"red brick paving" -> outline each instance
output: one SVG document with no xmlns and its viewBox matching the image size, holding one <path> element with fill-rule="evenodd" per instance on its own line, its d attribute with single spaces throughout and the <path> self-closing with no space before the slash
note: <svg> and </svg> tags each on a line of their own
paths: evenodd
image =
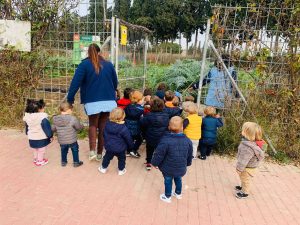
<svg viewBox="0 0 300 225">
<path fill-rule="evenodd" d="M 50 145 L 47 152 L 49 164 L 43 167 L 35 167 L 32 162 L 32 153 L 29 148 L 26 136 L 18 131 L 10 130 L 1 130 L 0 135 L 0 225 L 7 225 L 15 224 L 28 225 L 40 224 L 45 225 L 74 225 L 79 224 L 90 225 L 181 225 L 186 224 L 205 225 L 214 224 L 227 225 L 234 224 L 239 225 L 300 224 L 300 169 L 292 166 L 280 166 L 275 164 L 265 163 L 259 170 L 254 180 L 251 196 L 245 200 L 235 199 L 233 187 L 238 184 L 238 178 L 235 173 L 234 160 L 213 156 L 205 161 L 195 160 L 183 180 L 183 200 L 173 198 L 171 204 L 167 204 L 159 200 L 159 194 L 163 192 L 163 180 L 160 172 L 154 168 L 150 173 L 144 169 L 144 158 L 138 159 L 127 158 L 127 173 L 123 176 L 117 176 L 117 159 L 113 160 L 106 175 L 100 174 L 97 169 L 98 162 L 89 162 L 87 158 L 88 148 L 88 141 L 80 141 L 80 156 L 84 163 L 82 167 L 72 168 L 71 154 L 69 154 L 69 164 L 64 168 L 60 166 L 60 156 L 59 147 L 56 141 Z"/>
</svg>

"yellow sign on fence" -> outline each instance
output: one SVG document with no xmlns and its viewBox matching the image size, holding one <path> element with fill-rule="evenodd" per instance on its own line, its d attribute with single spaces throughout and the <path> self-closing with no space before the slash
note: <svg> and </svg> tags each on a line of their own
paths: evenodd
<svg viewBox="0 0 300 225">
<path fill-rule="evenodd" d="M 121 45 L 127 45 L 127 27 L 123 25 L 119 26 L 121 27 Z"/>
</svg>

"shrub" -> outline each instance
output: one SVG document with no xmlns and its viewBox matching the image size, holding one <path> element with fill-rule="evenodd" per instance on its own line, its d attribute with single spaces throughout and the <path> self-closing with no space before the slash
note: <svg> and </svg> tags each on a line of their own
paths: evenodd
<svg viewBox="0 0 300 225">
<path fill-rule="evenodd" d="M 29 95 L 32 89 L 36 87 L 41 76 L 44 68 L 43 62 L 47 61 L 46 60 L 46 54 L 42 51 L 37 51 L 26 53 L 15 51 L 13 49 L 9 50 L 4 50 L 0 51 L 0 58 L 1 62 L 0 67 L 0 105 L 1 109 L 0 120 L 0 127 L 6 126 L 13 127 L 20 126 L 23 113 L 25 100 Z"/>
</svg>

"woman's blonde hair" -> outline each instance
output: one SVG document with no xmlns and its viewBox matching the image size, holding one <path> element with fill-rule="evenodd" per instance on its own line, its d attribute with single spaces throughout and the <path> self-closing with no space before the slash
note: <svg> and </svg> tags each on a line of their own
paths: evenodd
<svg viewBox="0 0 300 225">
<path fill-rule="evenodd" d="M 109 119 L 111 122 L 121 122 L 123 121 L 125 117 L 125 113 L 123 109 L 116 107 L 118 108 L 115 108 L 110 112 Z"/>
<path fill-rule="evenodd" d="M 206 116 L 215 116 L 216 114 L 216 109 L 214 107 L 210 106 L 209 106 L 205 108 L 204 112 Z"/>
<path fill-rule="evenodd" d="M 247 139 L 250 141 L 256 141 L 259 136 L 259 131 L 260 131 L 262 135 L 261 129 L 259 125 L 253 122 L 245 122 L 242 127 L 242 135 Z"/>
<path fill-rule="evenodd" d="M 198 112 L 198 108 L 196 104 L 192 102 L 186 102 L 185 106 L 184 107 L 184 111 L 190 114 L 197 114 Z"/>
<path fill-rule="evenodd" d="M 134 90 L 136 91 L 132 91 L 130 94 L 130 100 L 132 104 L 137 103 L 141 100 L 143 99 L 143 95 L 140 91 Z"/>
</svg>

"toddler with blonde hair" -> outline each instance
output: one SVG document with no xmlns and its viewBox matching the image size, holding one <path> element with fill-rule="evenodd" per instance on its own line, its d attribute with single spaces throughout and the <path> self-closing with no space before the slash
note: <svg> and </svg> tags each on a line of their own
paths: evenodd
<svg viewBox="0 0 300 225">
<path fill-rule="evenodd" d="M 141 117 L 144 113 L 143 101 L 144 97 L 142 93 L 137 90 L 135 90 L 131 92 L 130 96 L 131 104 L 128 105 L 125 109 L 125 124 L 129 130 L 134 143 L 134 145 L 132 149 L 128 149 L 127 154 L 129 156 L 136 157 L 134 158 L 139 158 L 140 156 L 138 150 L 143 140 L 141 133 L 140 125 L 140 121 Z"/>
<path fill-rule="evenodd" d="M 183 109 L 185 112 L 187 116 L 184 120 L 183 123 L 184 133 L 191 141 L 193 145 L 193 159 L 196 159 L 197 155 L 198 144 L 199 140 L 201 137 L 201 133 L 202 117 L 198 115 L 198 108 L 196 104 L 192 102 L 187 102 L 185 105 L 185 107 Z"/>
<path fill-rule="evenodd" d="M 218 114 L 216 114 L 216 110 L 213 106 L 209 106 L 204 109 L 205 116 L 202 121 L 202 136 L 200 140 L 199 141 L 200 154 L 202 154 L 198 157 L 202 160 L 206 160 L 207 157 L 210 156 L 211 152 L 217 141 L 217 132 L 218 128 L 223 126 L 223 124 L 222 120 Z"/>
<path fill-rule="evenodd" d="M 111 160 L 116 156 L 118 159 L 118 163 L 119 175 L 124 175 L 126 172 L 125 166 L 126 162 L 126 149 L 133 149 L 133 142 L 130 133 L 128 129 L 124 123 L 125 114 L 122 108 L 116 108 L 112 110 L 109 116 L 109 121 L 107 121 L 104 130 L 104 144 L 106 152 L 103 158 L 102 165 L 97 169 L 102 173 L 106 173 Z"/>
<path fill-rule="evenodd" d="M 235 189 L 237 190 L 236 197 L 239 198 L 247 198 L 249 194 L 250 188 L 251 179 L 254 175 L 257 167 L 258 167 L 260 162 L 264 159 L 264 153 L 262 149 L 256 144 L 257 138 L 262 135 L 262 131 L 261 127 L 257 124 L 253 122 L 245 122 L 242 127 L 242 131 L 241 133 L 243 137 L 238 149 L 236 170 L 239 175 L 241 182 L 241 186 L 236 186 Z"/>
<path fill-rule="evenodd" d="M 164 176 L 165 192 L 159 196 L 161 200 L 167 203 L 171 203 L 171 197 L 173 196 L 178 199 L 182 199 L 182 178 L 186 173 L 188 165 L 189 167 L 192 163 L 192 153 L 193 149 L 191 141 L 183 134 L 183 120 L 179 116 L 175 116 L 171 118 L 168 126 L 169 130 L 163 137 L 156 148 L 153 155 L 151 162 L 153 166 L 157 166 L 160 170 Z M 175 184 L 175 189 L 172 193 L 172 187 L 173 179 Z"/>
</svg>

